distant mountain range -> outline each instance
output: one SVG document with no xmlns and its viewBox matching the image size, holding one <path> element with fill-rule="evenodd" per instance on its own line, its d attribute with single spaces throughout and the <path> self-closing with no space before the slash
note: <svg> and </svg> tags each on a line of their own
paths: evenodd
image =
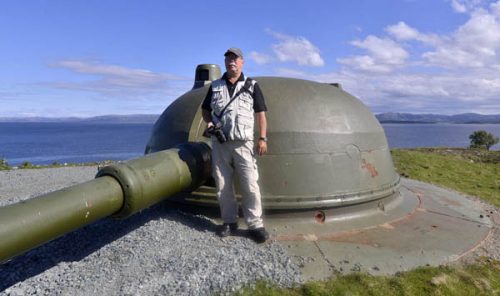
<svg viewBox="0 0 500 296">
<path fill-rule="evenodd" d="M 468 113 L 453 115 L 424 114 L 397 113 L 383 113 L 375 115 L 379 122 L 384 123 L 450 123 L 471 124 L 475 123 L 488 124 L 500 124 L 500 114 L 494 115 L 484 115 L 473 113 Z"/>
<path fill-rule="evenodd" d="M 60 117 L 56 118 L 50 117 L 0 117 L 0 122 L 67 122 L 90 123 L 154 123 L 158 119 L 160 115 L 156 114 L 132 114 L 130 115 L 107 115 L 84 118 L 78 117 Z"/>
<path fill-rule="evenodd" d="M 479 123 L 500 124 L 500 114 L 494 115 L 484 115 L 473 113 L 469 113 L 453 115 L 425 114 L 395 113 L 381 113 L 375 115 L 379 122 L 384 123 L 457 123 L 466 124 Z M 131 115 L 107 115 L 84 118 L 78 117 L 61 117 L 57 118 L 47 117 L 0 117 L 0 122 L 69 122 L 92 123 L 154 123 L 161 116 L 157 114 L 133 114 Z"/>
</svg>

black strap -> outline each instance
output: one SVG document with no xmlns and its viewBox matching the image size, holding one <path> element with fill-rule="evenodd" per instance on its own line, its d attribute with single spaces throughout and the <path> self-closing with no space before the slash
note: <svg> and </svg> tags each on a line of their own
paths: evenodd
<svg viewBox="0 0 500 296">
<path fill-rule="evenodd" d="M 252 83 L 252 79 L 251 78 L 247 78 L 244 85 L 243 86 L 233 97 L 226 105 L 222 110 L 220 113 L 220 115 L 214 114 L 218 120 L 222 120 L 221 119 L 225 111 L 230 104 L 240 95 L 245 91 L 246 91 L 251 95 L 253 96 L 249 89 Z"/>
</svg>

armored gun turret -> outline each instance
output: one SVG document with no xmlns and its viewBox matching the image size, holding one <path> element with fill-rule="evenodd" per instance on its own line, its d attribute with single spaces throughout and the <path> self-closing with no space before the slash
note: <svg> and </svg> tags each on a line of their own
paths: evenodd
<svg viewBox="0 0 500 296">
<path fill-rule="evenodd" d="M 260 181 L 264 208 L 269 211 L 286 211 L 287 213 L 320 209 L 335 209 L 336 213 L 343 207 L 388 202 L 397 196 L 400 176 L 395 172 L 384 130 L 378 121 L 362 102 L 342 89 L 339 84 L 329 84 L 297 79 L 273 77 L 254 77 L 258 82 L 266 98 L 268 127 L 268 154 L 258 158 Z M 210 141 L 202 136 L 206 126 L 202 119 L 200 107 L 209 86 L 198 83 L 192 91 L 186 93 L 170 105 L 158 119 L 153 129 L 152 135 L 146 147 L 146 153 L 161 151 L 185 142 Z M 173 197 L 177 201 L 197 206 L 209 206 L 217 204 L 214 188 L 210 186 L 203 186 L 188 195 Z M 213 70 L 213 65 L 199 65 L 196 72 Z"/>
<path fill-rule="evenodd" d="M 343 90 L 338 84 L 329 84 L 289 78 L 267 77 L 253 77 L 261 86 L 268 108 L 268 153 L 258 159 L 263 206 L 268 219 L 275 217 L 305 216 L 323 222 L 338 218 L 341 213 L 359 213 L 363 209 L 380 208 L 398 199 L 399 177 L 394 170 L 393 165 L 384 131 L 372 113 L 357 99 Z M 221 76 L 219 68 L 213 65 L 201 65 L 197 68 L 195 85 L 192 90 L 181 96 L 166 109 L 155 124 L 144 157 L 113 165 L 101 169 L 94 180 L 16 204 L 0 208 L 0 262 L 10 258 L 82 226 L 108 216 L 125 218 L 166 198 L 189 207 L 213 207 L 217 205 L 214 187 L 210 181 L 210 140 L 202 136 L 206 125 L 202 119 L 200 106 L 208 90 L 209 82 Z"/>
</svg>

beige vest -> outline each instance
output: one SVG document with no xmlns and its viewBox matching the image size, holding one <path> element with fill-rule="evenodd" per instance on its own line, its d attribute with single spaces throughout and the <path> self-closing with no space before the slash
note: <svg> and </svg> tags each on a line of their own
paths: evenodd
<svg viewBox="0 0 500 296">
<path fill-rule="evenodd" d="M 211 102 L 212 112 L 212 119 L 214 123 L 221 122 L 223 130 L 228 140 L 253 140 L 254 136 L 254 115 L 252 94 L 254 90 L 255 81 L 251 80 L 251 84 L 247 91 L 240 91 L 248 78 L 245 77 L 245 80 L 237 82 L 233 96 L 239 95 L 226 109 L 220 120 L 214 114 L 220 115 L 224 107 L 229 103 L 232 98 L 230 97 L 228 88 L 224 79 L 219 79 L 212 82 L 212 89 L 213 93 Z"/>
</svg>

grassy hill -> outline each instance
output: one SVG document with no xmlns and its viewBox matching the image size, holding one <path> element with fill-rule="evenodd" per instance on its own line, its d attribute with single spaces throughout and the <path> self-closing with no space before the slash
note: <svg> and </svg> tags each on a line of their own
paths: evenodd
<svg viewBox="0 0 500 296">
<path fill-rule="evenodd" d="M 471 195 L 476 196 L 500 208 L 500 151 L 491 151 L 471 149 L 445 148 L 420 148 L 418 149 L 394 149 L 391 154 L 397 171 L 404 177 L 415 179 L 445 187 Z"/>
</svg>

